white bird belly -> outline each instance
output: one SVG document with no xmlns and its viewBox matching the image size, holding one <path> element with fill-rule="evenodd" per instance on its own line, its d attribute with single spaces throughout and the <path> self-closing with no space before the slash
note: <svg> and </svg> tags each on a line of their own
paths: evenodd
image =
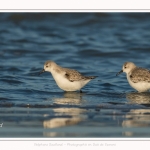
<svg viewBox="0 0 150 150">
<path fill-rule="evenodd" d="M 55 80 L 57 84 L 62 90 L 67 91 L 74 91 L 79 90 L 91 80 L 85 80 L 75 81 L 71 82 L 61 74 L 57 74 L 53 75 L 52 73 L 54 80 L 55 78 Z"/>
</svg>

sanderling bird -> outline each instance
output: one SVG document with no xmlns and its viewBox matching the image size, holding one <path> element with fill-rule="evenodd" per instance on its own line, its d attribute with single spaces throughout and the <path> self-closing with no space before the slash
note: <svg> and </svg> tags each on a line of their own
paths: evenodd
<svg viewBox="0 0 150 150">
<path fill-rule="evenodd" d="M 51 72 L 52 75 L 54 79 L 59 87 L 60 88 L 65 91 L 75 91 L 80 90 L 80 93 L 81 91 L 82 93 L 81 88 L 84 86 L 91 80 L 97 77 L 98 76 L 83 76 L 82 74 L 75 70 L 67 68 L 64 68 L 58 65 L 54 62 L 50 60 L 46 61 L 44 65 L 44 69 L 38 74 L 40 74 L 46 71 Z"/>
<path fill-rule="evenodd" d="M 150 70 L 144 68 L 138 67 L 133 63 L 131 62 L 128 62 L 124 63 L 121 71 L 116 74 L 117 75 L 118 75 L 123 72 L 125 72 L 127 76 L 127 79 L 130 85 L 139 92 L 145 92 L 149 90 L 150 88 Z"/>
</svg>

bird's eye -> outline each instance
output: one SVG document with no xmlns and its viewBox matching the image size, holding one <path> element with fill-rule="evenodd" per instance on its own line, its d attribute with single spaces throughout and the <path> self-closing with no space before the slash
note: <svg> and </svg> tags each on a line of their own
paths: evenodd
<svg viewBox="0 0 150 150">
<path fill-rule="evenodd" d="M 49 67 L 47 66 L 46 66 L 47 68 Z"/>
<path fill-rule="evenodd" d="M 126 69 L 128 67 L 125 66 L 124 68 Z"/>
</svg>

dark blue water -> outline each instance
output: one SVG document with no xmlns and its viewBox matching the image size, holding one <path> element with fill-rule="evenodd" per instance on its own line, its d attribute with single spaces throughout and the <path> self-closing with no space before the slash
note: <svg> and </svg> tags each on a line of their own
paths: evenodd
<svg viewBox="0 0 150 150">
<path fill-rule="evenodd" d="M 124 62 L 128 61 L 132 61 L 138 66 L 150 68 L 150 13 L 0 13 L 0 105 L 0 125 L 3 124 L 0 128 L 0 137 L 150 137 L 150 93 L 138 93 L 129 86 L 124 73 L 116 77 L 116 73 L 120 71 Z M 48 60 L 52 60 L 63 67 L 73 68 L 86 75 L 93 75 L 98 77 L 90 82 L 82 89 L 83 93 L 75 92 L 64 92 L 57 86 L 50 73 L 45 73 L 40 76 L 37 75 L 43 68 L 44 63 Z"/>
</svg>

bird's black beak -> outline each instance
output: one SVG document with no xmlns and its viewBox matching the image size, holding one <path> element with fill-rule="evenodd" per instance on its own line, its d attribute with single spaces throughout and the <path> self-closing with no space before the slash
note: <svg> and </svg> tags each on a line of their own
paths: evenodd
<svg viewBox="0 0 150 150">
<path fill-rule="evenodd" d="M 122 70 L 115 75 L 117 76 L 123 72 L 123 70 Z"/>
<path fill-rule="evenodd" d="M 45 69 L 43 69 L 43 70 L 39 72 L 39 75 L 45 72 Z"/>
</svg>

